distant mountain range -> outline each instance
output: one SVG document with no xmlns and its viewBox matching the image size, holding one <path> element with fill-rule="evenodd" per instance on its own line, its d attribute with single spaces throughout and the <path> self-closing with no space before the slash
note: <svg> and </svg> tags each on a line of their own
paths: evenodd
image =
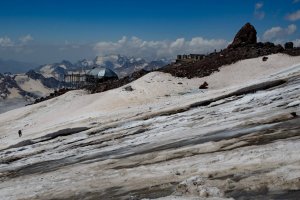
<svg viewBox="0 0 300 200">
<path fill-rule="evenodd" d="M 108 56 L 99 56 L 95 58 L 94 63 L 95 65 L 109 68 L 115 71 L 119 76 L 120 77 L 124 77 L 131 74 L 136 71 L 138 71 L 142 69 L 149 71 L 161 68 L 162 67 L 169 63 L 169 61 L 165 60 L 159 60 L 148 62 L 144 59 L 140 58 L 129 57 L 118 55 L 112 55 Z"/>
<path fill-rule="evenodd" d="M 56 82 L 57 85 L 60 82 L 53 78 L 45 78 L 41 75 L 34 72 L 35 71 L 30 71 L 25 74 L 0 74 L 0 113 L 16 108 L 23 106 L 32 102 L 37 98 L 44 96 L 49 95 L 53 90 L 50 83 Z M 55 86 L 55 84 L 52 85 Z"/>
<path fill-rule="evenodd" d="M 35 66 L 28 63 L 22 66 L 22 70 L 20 70 L 21 62 L 13 61 L 9 62 L 3 61 L 2 64 L 6 63 L 6 66 L 11 66 L 4 68 L 0 68 L 0 113 L 19 107 L 32 102 L 36 99 L 48 95 L 56 89 L 65 86 L 63 82 L 64 74 L 71 72 L 79 72 L 84 70 L 86 71 L 98 66 L 110 68 L 118 74 L 119 78 L 124 77 L 142 69 L 149 71 L 160 68 L 166 65 L 169 62 L 165 60 L 160 60 L 148 62 L 145 59 L 129 57 L 118 55 L 110 55 L 108 56 L 99 56 L 92 60 L 84 59 L 74 63 L 64 60 L 59 63 L 47 64 L 32 68 L 29 66 Z M 13 67 L 15 63 L 17 67 Z M 19 73 L 21 71 L 27 73 Z M 8 73 L 2 73 L 4 72 L 10 72 Z M 1 60 L 0 61 L 0 67 L 1 65 Z"/>
<path fill-rule="evenodd" d="M 65 60 L 60 63 L 49 64 L 43 65 L 35 69 L 37 72 L 42 74 L 45 77 L 52 77 L 62 82 L 64 74 L 71 71 L 75 72 L 92 69 L 92 68 L 97 66 L 106 67 L 116 72 L 120 78 L 127 76 L 138 70 L 144 69 L 148 71 L 158 69 L 164 66 L 170 62 L 166 60 L 159 60 L 148 62 L 144 59 L 140 58 L 129 57 L 118 55 L 110 55 L 106 56 L 98 56 L 93 60 L 81 60 L 73 64 L 70 62 Z"/>
</svg>

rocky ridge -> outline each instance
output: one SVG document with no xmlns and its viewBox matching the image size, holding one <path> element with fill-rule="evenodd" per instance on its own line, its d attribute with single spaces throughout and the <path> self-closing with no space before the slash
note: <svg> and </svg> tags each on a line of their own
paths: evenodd
<svg viewBox="0 0 300 200">
<path fill-rule="evenodd" d="M 263 56 L 267 56 L 272 54 L 281 53 L 287 54 L 293 56 L 300 56 L 300 48 L 284 48 L 280 45 L 276 45 L 270 42 L 263 43 L 261 42 L 257 42 L 256 29 L 249 23 L 247 23 L 239 30 L 234 39 L 232 44 L 228 46 L 228 48 L 224 49 L 219 52 L 216 52 L 206 55 L 205 58 L 199 61 L 182 62 L 178 62 L 170 64 L 160 69 L 160 71 L 172 74 L 172 75 L 180 77 L 186 77 L 190 78 L 197 77 L 202 77 L 207 76 L 214 72 L 218 71 L 220 67 L 234 63 L 240 60 L 255 58 Z"/>
<path fill-rule="evenodd" d="M 234 38 L 233 42 L 228 47 L 228 48 L 232 48 L 244 46 L 255 44 L 257 43 L 257 32 L 253 25 L 249 24 L 251 23 L 246 23 L 238 32 Z"/>
<path fill-rule="evenodd" d="M 188 77 L 186 78 L 203 77 L 208 76 L 213 73 L 219 71 L 220 67 L 227 65 L 246 59 L 255 58 L 263 56 L 267 56 L 272 54 L 281 53 L 287 54 L 293 56 L 300 56 L 300 48 L 288 48 L 284 49 L 281 45 L 276 45 L 270 42 L 263 43 L 261 42 L 257 43 L 257 33 L 254 27 L 249 23 L 247 23 L 239 30 L 234 39 L 233 43 L 223 50 L 206 55 L 205 58 L 199 61 L 181 62 L 177 62 L 169 64 L 157 70 L 162 72 L 169 73 L 177 77 Z M 130 82 L 139 78 L 149 72 L 141 70 L 119 80 L 109 81 L 100 84 L 87 87 L 87 89 L 94 93 L 106 91 L 115 88 L 122 86 Z"/>
</svg>

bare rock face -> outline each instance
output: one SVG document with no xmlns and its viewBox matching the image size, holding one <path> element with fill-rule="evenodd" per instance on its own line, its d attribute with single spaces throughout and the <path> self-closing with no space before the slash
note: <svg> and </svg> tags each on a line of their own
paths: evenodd
<svg viewBox="0 0 300 200">
<path fill-rule="evenodd" d="M 229 48 L 233 48 L 245 46 L 251 44 L 256 44 L 257 42 L 257 32 L 253 25 L 249 24 L 251 23 L 246 23 L 239 31 L 236 35 L 232 44 L 227 47 Z"/>
<path fill-rule="evenodd" d="M 286 43 L 285 44 L 285 49 L 293 49 L 294 47 L 294 46 L 293 42 L 288 42 Z"/>
</svg>

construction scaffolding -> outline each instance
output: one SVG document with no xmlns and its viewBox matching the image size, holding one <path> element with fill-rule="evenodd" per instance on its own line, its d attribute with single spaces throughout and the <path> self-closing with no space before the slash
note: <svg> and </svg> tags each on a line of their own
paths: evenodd
<svg viewBox="0 0 300 200">
<path fill-rule="evenodd" d="M 68 73 L 70 74 L 65 74 L 64 77 L 64 82 L 69 84 L 71 86 L 69 87 L 75 88 L 79 88 L 87 84 L 87 74 L 85 73 Z"/>
</svg>

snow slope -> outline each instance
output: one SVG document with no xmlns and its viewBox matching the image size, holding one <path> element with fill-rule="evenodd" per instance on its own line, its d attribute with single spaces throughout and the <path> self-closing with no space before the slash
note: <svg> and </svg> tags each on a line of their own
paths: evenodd
<svg viewBox="0 0 300 200">
<path fill-rule="evenodd" d="M 97 94 L 89 94 L 84 91 L 73 91 L 59 97 L 41 103 L 0 114 L 0 156 L 2 161 L 0 167 L 0 191 L 0 199 L 136 199 L 166 197 L 162 199 L 188 198 L 193 199 L 227 199 L 251 196 L 256 200 L 261 194 L 267 198 L 285 198 L 284 194 L 295 198 L 299 193 L 300 157 L 297 151 L 300 146 L 300 120 L 290 113 L 300 114 L 300 57 L 290 57 L 286 55 L 277 54 L 269 56 L 267 63 L 258 58 L 246 60 L 227 66 L 208 77 L 191 79 L 179 78 L 159 72 L 152 72 L 130 84 L 134 91 L 125 91 L 124 87 Z M 198 87 L 205 81 L 209 83 L 209 89 L 199 91 Z M 19 139 L 17 131 L 22 130 L 23 136 Z"/>
</svg>

